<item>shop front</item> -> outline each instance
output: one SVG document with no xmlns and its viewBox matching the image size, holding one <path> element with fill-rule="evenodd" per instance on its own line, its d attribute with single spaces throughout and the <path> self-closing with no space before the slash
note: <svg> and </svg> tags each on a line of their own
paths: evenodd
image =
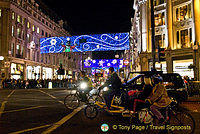
<svg viewBox="0 0 200 134">
<path fill-rule="evenodd" d="M 43 68 L 43 75 L 42 79 L 52 79 L 53 77 L 53 69 L 52 68 L 44 67 Z"/>
<path fill-rule="evenodd" d="M 190 78 L 194 78 L 194 73 L 193 69 L 191 69 L 187 68 L 191 65 L 193 65 L 193 59 L 188 59 L 186 60 L 174 60 L 173 63 L 173 71 L 174 73 L 178 73 L 182 76 L 189 76 Z"/>
<path fill-rule="evenodd" d="M 21 64 L 19 64 L 11 63 L 11 79 L 15 79 L 18 80 L 19 79 L 23 79 L 23 72 L 24 66 Z"/>
<path fill-rule="evenodd" d="M 27 79 L 40 79 L 41 71 L 41 66 L 27 66 Z"/>
</svg>

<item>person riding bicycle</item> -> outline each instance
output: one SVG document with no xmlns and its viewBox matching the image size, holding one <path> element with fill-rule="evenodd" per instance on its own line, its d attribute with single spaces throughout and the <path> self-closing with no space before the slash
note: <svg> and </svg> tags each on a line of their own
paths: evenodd
<svg viewBox="0 0 200 134">
<path fill-rule="evenodd" d="M 92 82 L 90 78 L 86 75 L 85 71 L 81 71 L 80 74 L 81 77 L 80 80 L 79 84 L 80 82 L 80 88 L 84 91 L 82 92 L 81 93 L 82 101 L 86 102 L 87 101 L 87 97 L 86 94 L 90 92 L 92 89 Z"/>
<path fill-rule="evenodd" d="M 103 96 L 106 102 L 107 109 L 109 110 L 110 108 L 112 99 L 114 95 L 116 95 L 120 94 L 120 89 L 122 85 L 121 81 L 119 77 L 116 72 L 115 72 L 113 67 L 110 67 L 109 70 L 109 76 L 105 83 L 100 87 L 100 89 L 105 88 L 103 87 L 109 86 L 109 90 L 103 94 Z"/>
<path fill-rule="evenodd" d="M 167 91 L 165 87 L 162 82 L 163 80 L 161 76 L 154 74 L 152 77 L 153 89 L 152 93 L 146 100 L 147 103 L 151 104 L 150 109 L 157 118 L 161 123 L 164 121 L 164 118 L 160 111 L 162 109 L 168 106 L 171 102 L 171 101 L 167 93 Z"/>
</svg>

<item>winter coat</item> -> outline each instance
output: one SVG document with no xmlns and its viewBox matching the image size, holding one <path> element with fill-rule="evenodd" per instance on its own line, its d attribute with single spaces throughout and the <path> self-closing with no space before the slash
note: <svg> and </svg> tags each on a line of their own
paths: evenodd
<svg viewBox="0 0 200 134">
<path fill-rule="evenodd" d="M 160 107 L 167 107 L 171 102 L 171 101 L 167 93 L 167 91 L 165 87 L 162 83 L 158 83 L 153 89 L 153 91 L 151 95 L 149 96 L 147 100 L 153 105 Z"/>
</svg>

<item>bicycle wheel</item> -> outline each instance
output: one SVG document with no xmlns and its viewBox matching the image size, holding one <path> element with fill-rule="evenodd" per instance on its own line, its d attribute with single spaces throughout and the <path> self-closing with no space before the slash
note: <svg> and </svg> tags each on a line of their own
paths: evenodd
<svg viewBox="0 0 200 134">
<path fill-rule="evenodd" d="M 93 105 L 87 105 L 89 106 L 85 107 L 84 112 L 85 116 L 90 119 L 94 119 L 98 114 L 98 109 Z"/>
<path fill-rule="evenodd" d="M 166 128 L 170 133 L 175 134 L 193 134 L 195 129 L 195 122 L 193 118 L 189 113 L 185 112 L 178 112 L 176 113 L 172 115 L 171 115 L 169 123 L 171 125 L 166 126 Z"/>
<path fill-rule="evenodd" d="M 65 107 L 70 109 L 74 109 L 78 107 L 79 107 L 80 103 L 78 96 L 75 94 L 70 94 L 66 96 L 64 100 L 64 103 Z"/>
</svg>

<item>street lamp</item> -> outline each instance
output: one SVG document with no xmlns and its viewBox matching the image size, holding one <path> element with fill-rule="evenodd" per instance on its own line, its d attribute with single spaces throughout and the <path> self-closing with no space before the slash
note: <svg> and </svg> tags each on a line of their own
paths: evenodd
<svg viewBox="0 0 200 134">
<path fill-rule="evenodd" d="M 117 60 L 117 66 L 118 76 L 119 74 L 119 64 Z M 116 54 L 115 57 L 117 59 L 119 59 L 119 54 Z"/>
</svg>

